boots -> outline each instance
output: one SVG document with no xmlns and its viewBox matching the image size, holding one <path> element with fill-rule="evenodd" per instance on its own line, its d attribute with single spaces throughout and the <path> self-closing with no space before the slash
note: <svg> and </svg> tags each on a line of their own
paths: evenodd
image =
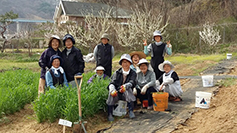
<svg viewBox="0 0 237 133">
<path fill-rule="evenodd" d="M 133 111 L 134 107 L 134 102 L 130 102 L 129 104 L 128 102 L 129 115 L 129 116 L 131 119 L 136 117 L 135 116 L 135 115 Z"/>
<path fill-rule="evenodd" d="M 113 114 L 113 110 L 114 106 L 112 105 L 108 105 L 108 121 L 114 121 L 113 115 L 111 114 Z"/>
</svg>

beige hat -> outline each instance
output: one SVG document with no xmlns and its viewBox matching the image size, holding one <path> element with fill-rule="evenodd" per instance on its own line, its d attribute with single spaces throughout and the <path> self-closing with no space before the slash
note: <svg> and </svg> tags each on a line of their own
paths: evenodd
<svg viewBox="0 0 237 133">
<path fill-rule="evenodd" d="M 168 66 L 169 64 L 172 70 L 174 67 L 170 61 L 165 61 L 159 65 L 158 68 L 160 71 L 164 71 L 164 65 L 168 64 Z"/>
<path fill-rule="evenodd" d="M 124 59 L 128 61 L 132 64 L 131 56 L 128 54 L 123 54 L 120 59 L 119 62 L 120 66 L 122 63 L 123 58 Z"/>
<path fill-rule="evenodd" d="M 101 37 L 101 39 L 105 38 L 109 40 L 109 35 L 106 33 L 104 33 Z"/>
<path fill-rule="evenodd" d="M 129 54 L 131 57 L 131 59 L 133 55 L 138 55 L 141 60 L 143 58 L 146 59 L 146 54 L 143 53 L 145 52 L 138 51 L 134 51 Z"/>
<path fill-rule="evenodd" d="M 50 48 L 51 44 L 51 43 L 53 39 L 57 39 L 59 42 L 59 47 L 63 46 L 62 45 L 62 43 L 60 37 L 56 35 L 52 35 L 50 38 L 48 45 Z"/>
<path fill-rule="evenodd" d="M 142 58 L 141 60 L 140 58 L 138 65 L 140 66 L 142 64 L 147 64 L 148 66 L 149 63 L 146 59 Z"/>
</svg>

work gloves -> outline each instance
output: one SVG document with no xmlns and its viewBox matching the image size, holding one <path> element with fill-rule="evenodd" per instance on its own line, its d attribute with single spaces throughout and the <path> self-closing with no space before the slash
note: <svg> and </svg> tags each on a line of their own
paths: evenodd
<svg viewBox="0 0 237 133">
<path fill-rule="evenodd" d="M 173 78 L 164 78 L 166 79 L 162 79 L 164 80 L 162 84 L 166 85 L 171 84 L 174 82 Z"/>
<path fill-rule="evenodd" d="M 112 84 L 110 84 L 109 87 L 109 92 L 112 97 L 116 97 L 117 96 L 117 92 L 114 85 Z"/>
<path fill-rule="evenodd" d="M 133 88 L 133 93 L 136 97 L 137 94 L 137 92 L 136 88 Z"/>
</svg>

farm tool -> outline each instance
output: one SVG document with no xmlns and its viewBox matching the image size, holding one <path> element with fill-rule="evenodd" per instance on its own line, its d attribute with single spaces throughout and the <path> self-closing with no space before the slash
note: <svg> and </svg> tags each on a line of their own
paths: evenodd
<svg viewBox="0 0 237 133">
<path fill-rule="evenodd" d="M 81 104 L 81 88 L 83 76 L 74 76 L 75 82 L 77 86 L 78 92 L 78 102 L 79 116 L 79 122 L 74 122 L 74 124 L 78 124 L 81 125 L 80 128 L 81 126 L 84 132 L 85 133 L 87 133 L 85 126 L 85 125 L 87 122 L 86 121 L 82 121 L 82 117 Z M 81 131 L 81 128 L 78 130 Z M 79 78 L 79 82 L 78 84 L 78 80 Z"/>
</svg>

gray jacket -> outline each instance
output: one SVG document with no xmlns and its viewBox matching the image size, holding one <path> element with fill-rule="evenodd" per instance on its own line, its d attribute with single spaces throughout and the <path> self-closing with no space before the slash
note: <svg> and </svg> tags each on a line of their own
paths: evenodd
<svg viewBox="0 0 237 133">
<path fill-rule="evenodd" d="M 147 70 L 146 74 L 144 75 L 141 71 L 138 73 L 137 74 L 137 88 L 140 88 L 140 90 L 143 86 L 148 85 L 148 87 L 154 87 L 157 85 L 155 84 L 156 80 L 155 73 L 153 71 Z"/>
</svg>

